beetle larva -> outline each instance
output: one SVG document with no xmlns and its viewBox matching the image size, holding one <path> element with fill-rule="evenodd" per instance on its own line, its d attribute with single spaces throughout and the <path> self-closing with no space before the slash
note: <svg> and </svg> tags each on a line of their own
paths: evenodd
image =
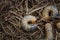
<svg viewBox="0 0 60 40">
<path fill-rule="evenodd" d="M 46 40 L 53 40 L 53 36 L 52 25 L 50 23 L 46 23 L 48 24 L 45 24 L 46 36 Z"/>
<path fill-rule="evenodd" d="M 29 15 L 25 16 L 22 20 L 22 28 L 26 31 L 34 30 L 36 27 L 37 26 L 36 21 L 37 20 L 35 16 Z"/>
<path fill-rule="evenodd" d="M 51 6 L 48 6 L 44 9 L 42 13 L 42 17 L 43 19 L 48 20 L 50 16 L 55 17 L 58 13 L 58 11 L 56 7 L 49 5 Z"/>
</svg>

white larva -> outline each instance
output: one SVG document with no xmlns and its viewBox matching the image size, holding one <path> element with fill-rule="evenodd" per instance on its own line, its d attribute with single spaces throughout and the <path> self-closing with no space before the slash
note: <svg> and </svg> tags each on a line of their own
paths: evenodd
<svg viewBox="0 0 60 40">
<path fill-rule="evenodd" d="M 37 17 L 30 15 L 25 16 L 22 20 L 22 28 L 26 31 L 34 30 L 36 28 L 37 24 L 35 23 L 37 19 L 35 18 Z M 29 22 L 33 22 L 31 24 L 27 23 Z"/>
<path fill-rule="evenodd" d="M 45 24 L 46 36 L 46 40 L 53 40 L 53 36 L 52 25 L 50 23 L 46 23 L 48 24 Z"/>
<path fill-rule="evenodd" d="M 55 17 L 58 13 L 58 11 L 56 7 L 49 5 L 51 6 L 47 6 L 43 11 L 42 14 L 42 18 L 46 20 L 48 20 L 50 16 Z M 52 15 L 49 15 L 50 14 Z"/>
</svg>

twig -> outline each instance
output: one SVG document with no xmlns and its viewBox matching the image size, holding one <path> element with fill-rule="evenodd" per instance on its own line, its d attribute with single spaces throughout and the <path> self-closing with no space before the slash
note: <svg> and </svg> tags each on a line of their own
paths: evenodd
<svg viewBox="0 0 60 40">
<path fill-rule="evenodd" d="M 26 6 L 26 14 L 28 14 L 28 0 L 26 0 L 25 4 Z"/>
<path fill-rule="evenodd" d="M 19 15 L 15 12 L 10 10 L 9 12 L 10 12 L 15 15 L 21 18 L 21 19 L 24 18 L 20 15 Z"/>
<path fill-rule="evenodd" d="M 25 0 L 22 0 L 20 4 L 17 6 L 21 6 L 24 1 Z"/>
<path fill-rule="evenodd" d="M 34 6 L 30 9 L 29 10 L 29 11 L 33 11 L 31 10 L 39 6 L 39 4 L 40 4 L 44 1 L 46 0 L 44 0 L 40 2 L 36 5 L 32 5 Z"/>
<path fill-rule="evenodd" d="M 42 7 L 37 8 L 29 12 L 28 14 L 30 14 L 38 10 L 42 9 L 48 5 L 48 3 Z"/>
<path fill-rule="evenodd" d="M 1 26 L 3 29 L 6 35 L 12 36 L 13 37 L 20 38 L 20 36 L 17 36 L 7 32 L 2 24 L 3 24 L 1 21 Z"/>
<path fill-rule="evenodd" d="M 4 4 L 0 10 L 0 13 L 8 4 L 9 3 L 5 3 L 5 6 Z"/>
<path fill-rule="evenodd" d="M 21 31 L 17 28 L 17 27 L 15 23 L 8 21 L 11 25 L 12 24 L 15 29 L 19 32 Z"/>
</svg>

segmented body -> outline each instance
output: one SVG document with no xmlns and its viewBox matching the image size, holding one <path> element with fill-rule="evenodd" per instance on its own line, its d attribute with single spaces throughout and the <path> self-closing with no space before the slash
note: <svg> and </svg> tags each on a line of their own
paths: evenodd
<svg viewBox="0 0 60 40">
<path fill-rule="evenodd" d="M 59 30 L 60 28 L 60 23 L 59 21 L 56 25 Z"/>
<path fill-rule="evenodd" d="M 34 30 L 35 29 L 37 25 L 36 24 L 36 20 L 37 20 L 35 16 L 28 15 L 26 16 L 22 19 L 22 25 L 23 29 L 27 31 Z"/>
<path fill-rule="evenodd" d="M 56 7 L 52 6 L 48 6 L 43 10 L 42 15 L 42 17 L 43 19 L 48 20 L 50 16 L 51 18 L 51 16 L 54 17 L 58 14 L 58 11 Z"/>
<path fill-rule="evenodd" d="M 53 40 L 53 36 L 52 25 L 50 23 L 46 23 L 48 24 L 45 24 L 46 36 L 46 40 Z"/>
</svg>

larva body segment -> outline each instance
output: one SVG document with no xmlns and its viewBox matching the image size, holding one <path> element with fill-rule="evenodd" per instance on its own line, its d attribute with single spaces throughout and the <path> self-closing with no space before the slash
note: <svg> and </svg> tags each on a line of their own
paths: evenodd
<svg viewBox="0 0 60 40">
<path fill-rule="evenodd" d="M 46 36 L 46 40 L 53 40 L 53 36 L 52 25 L 50 23 L 46 23 L 48 24 L 45 24 Z"/>
<path fill-rule="evenodd" d="M 42 15 L 43 19 L 48 20 L 50 16 L 55 17 L 58 13 L 58 11 L 56 7 L 52 6 L 48 6 L 43 10 Z"/>
<path fill-rule="evenodd" d="M 59 21 L 56 25 L 59 30 L 60 28 L 60 23 Z"/>
<path fill-rule="evenodd" d="M 22 28 L 26 31 L 34 30 L 36 27 L 37 26 L 35 22 L 37 21 L 35 20 L 37 20 L 35 16 L 28 15 L 24 17 L 22 21 Z"/>
</svg>

